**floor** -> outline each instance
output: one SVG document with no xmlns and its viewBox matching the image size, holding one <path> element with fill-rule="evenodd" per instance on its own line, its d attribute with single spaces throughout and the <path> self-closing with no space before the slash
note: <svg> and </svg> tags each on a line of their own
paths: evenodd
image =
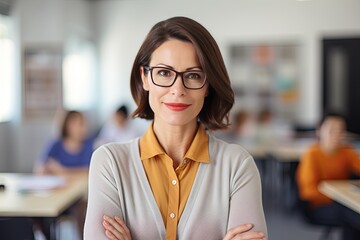
<svg viewBox="0 0 360 240">
<path fill-rule="evenodd" d="M 306 223 L 305 221 L 295 209 L 288 209 L 284 206 L 279 205 L 274 207 L 268 204 L 264 200 L 264 209 L 266 217 L 269 237 L 269 240 L 319 240 L 322 234 L 324 229 L 316 226 L 312 226 Z M 326 240 L 340 240 L 340 232 L 338 229 L 334 229 Z"/>
</svg>

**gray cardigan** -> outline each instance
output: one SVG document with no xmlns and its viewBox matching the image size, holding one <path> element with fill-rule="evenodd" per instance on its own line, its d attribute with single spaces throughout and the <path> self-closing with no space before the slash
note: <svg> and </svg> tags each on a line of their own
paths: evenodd
<svg viewBox="0 0 360 240">
<path fill-rule="evenodd" d="M 209 140 L 209 147 L 210 163 L 201 163 L 200 165 L 184 210 L 178 223 L 177 239 L 223 239 L 228 229 L 241 224 L 250 223 L 254 224 L 254 229 L 262 231 L 267 235 L 267 229 L 262 205 L 261 186 L 259 174 L 252 157 L 241 147 L 235 144 L 229 144 L 210 135 Z M 106 239 L 102 223 L 103 213 L 112 216 L 117 215 L 123 219 L 130 230 L 133 239 L 139 239 L 160 240 L 165 239 L 165 228 L 161 214 L 153 195 L 145 173 L 139 153 L 139 138 L 128 143 L 122 144 L 113 143 L 102 146 L 94 152 L 90 167 L 88 204 L 84 232 L 84 240 L 97 240 Z"/>
</svg>

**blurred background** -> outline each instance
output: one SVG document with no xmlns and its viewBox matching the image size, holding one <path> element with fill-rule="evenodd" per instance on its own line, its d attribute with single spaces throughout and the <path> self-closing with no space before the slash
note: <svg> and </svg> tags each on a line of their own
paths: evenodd
<svg viewBox="0 0 360 240">
<path fill-rule="evenodd" d="M 47 142 L 57 134 L 59 113 L 64 109 L 82 111 L 88 120 L 90 134 L 96 135 L 120 105 L 127 105 L 131 114 L 135 107 L 130 91 L 129 78 L 134 57 L 149 30 L 156 22 L 173 16 L 182 15 L 195 19 L 205 26 L 217 40 L 229 72 L 236 95 L 236 102 L 231 114 L 232 118 L 243 112 L 247 118 L 258 123 L 266 123 L 270 118 L 273 123 L 272 132 L 267 137 L 273 144 L 287 142 L 299 135 L 307 139 L 302 147 L 314 140 L 316 126 L 323 112 L 327 109 L 335 110 L 347 116 L 351 140 L 357 141 L 360 130 L 360 80 L 360 0 L 232 0 L 219 1 L 211 0 L 185 1 L 99 0 L 0 0 L 0 172 L 31 173 Z M 277 172 L 283 174 L 294 174 L 292 164 L 284 166 L 271 165 L 271 174 L 258 160 L 263 180 L 268 179 L 271 184 L 262 188 L 270 189 L 268 194 L 264 194 L 270 239 L 298 239 L 285 232 L 283 223 L 290 224 L 288 230 L 302 239 L 318 239 L 322 230 L 308 225 L 292 214 L 293 199 L 283 201 L 288 191 L 287 183 L 292 190 L 291 180 L 279 183 Z M 250 123 L 242 134 L 244 146 L 259 140 L 258 127 Z M 146 130 L 148 122 L 141 120 L 134 120 L 141 132 Z M 222 132 L 218 136 L 229 137 L 229 132 Z"/>
</svg>

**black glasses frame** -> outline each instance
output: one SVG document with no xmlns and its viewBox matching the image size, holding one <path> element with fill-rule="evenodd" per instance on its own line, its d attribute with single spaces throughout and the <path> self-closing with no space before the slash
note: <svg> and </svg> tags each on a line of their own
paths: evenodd
<svg viewBox="0 0 360 240">
<path fill-rule="evenodd" d="M 143 66 L 143 67 L 145 70 L 150 72 L 151 79 L 154 85 L 161 87 L 169 87 L 173 86 L 177 79 L 179 75 L 180 76 L 184 87 L 187 89 L 193 90 L 197 90 L 201 89 L 205 86 L 206 80 L 206 73 L 205 76 L 204 81 L 201 87 L 195 88 L 190 88 L 186 86 L 184 81 L 183 74 L 190 72 L 201 72 L 203 71 L 196 70 L 192 70 L 180 72 L 176 71 L 173 69 L 165 67 L 157 67 Z M 169 70 L 175 72 L 175 77 L 172 83 L 169 85 L 163 86 L 165 85 L 160 85 L 154 82 L 153 77 L 153 69 L 157 69 L 158 68 Z"/>
</svg>

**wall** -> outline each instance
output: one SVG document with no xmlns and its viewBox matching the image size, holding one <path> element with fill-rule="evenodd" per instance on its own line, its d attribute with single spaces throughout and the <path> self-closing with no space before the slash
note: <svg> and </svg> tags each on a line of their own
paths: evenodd
<svg viewBox="0 0 360 240">
<path fill-rule="evenodd" d="M 137 51 L 151 26 L 160 20 L 177 15 L 189 16 L 202 23 L 216 38 L 227 62 L 227 47 L 230 43 L 268 40 L 277 41 L 285 39 L 298 41 L 303 47 L 303 78 L 301 82 L 301 97 L 298 111 L 300 121 L 311 124 L 317 120 L 320 108 L 320 40 L 323 36 L 335 35 L 360 34 L 360 0 L 336 0 L 299 2 L 294 0 L 275 0 L 271 1 L 259 0 L 192 1 L 188 0 L 178 1 L 147 1 L 143 0 L 131 1 L 123 1 L 113 0 L 88 2 L 83 0 L 17 0 L 13 14 L 17 29 L 16 33 L 18 46 L 17 53 L 18 64 L 17 75 L 17 84 L 19 95 L 17 99 L 17 119 L 11 124 L 0 124 L 0 171 L 6 170 L 25 172 L 31 171 L 33 165 L 46 141 L 51 135 L 53 129 L 51 120 L 39 122 L 26 122 L 21 117 L 22 65 L 21 53 L 26 46 L 39 45 L 54 45 L 63 46 L 67 38 L 74 34 L 93 40 L 98 43 L 100 69 L 97 101 L 98 117 L 102 120 L 121 102 L 127 102 L 134 106 L 129 89 L 129 76 L 133 60 Z"/>
<path fill-rule="evenodd" d="M 300 82 L 300 100 L 298 108 L 298 116 L 299 122 L 305 125 L 315 123 L 318 119 L 320 111 L 320 84 L 321 80 L 320 63 L 320 41 L 323 36 L 338 34 L 342 35 L 353 34 L 360 34 L 360 15 L 358 11 L 360 7 L 360 1 L 352 0 L 303 1 L 287 0 L 281 0 L 267 1 L 261 0 L 193 1 L 123 1 L 110 0 L 95 2 L 96 26 L 99 46 L 101 66 L 100 70 L 101 88 L 102 95 L 107 97 L 101 99 L 101 111 L 106 114 L 115 103 L 130 98 L 129 85 L 129 76 L 133 60 L 136 53 L 149 29 L 157 22 L 172 16 L 183 15 L 191 17 L 203 24 L 213 35 L 217 41 L 223 53 L 225 62 L 229 62 L 227 48 L 230 43 L 238 42 L 263 41 L 278 41 L 289 40 L 299 42 L 303 48 L 302 54 L 302 78 Z"/>
<path fill-rule="evenodd" d="M 12 13 L 15 24 L 17 51 L 17 91 L 18 95 L 16 100 L 17 104 L 16 108 L 17 110 L 16 118 L 12 123 L 0 125 L 0 164 L 6 166 L 5 171 L 31 172 L 35 161 L 38 159 L 42 149 L 54 132 L 53 122 L 52 118 L 39 121 L 25 121 L 22 116 L 22 104 L 21 93 L 23 88 L 22 83 L 22 56 L 23 50 L 27 47 L 55 46 L 62 49 L 70 36 L 77 35 L 91 40 L 93 37 L 91 17 L 90 3 L 83 0 L 17 0 Z"/>
</svg>

